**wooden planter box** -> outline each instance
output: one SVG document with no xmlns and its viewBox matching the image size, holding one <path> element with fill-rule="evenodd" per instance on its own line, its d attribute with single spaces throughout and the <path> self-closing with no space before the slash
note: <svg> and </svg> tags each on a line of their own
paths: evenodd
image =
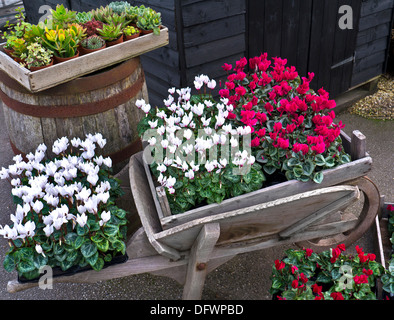
<svg viewBox="0 0 394 320">
<path fill-rule="evenodd" d="M 82 76 L 105 68 L 140 55 L 166 45 L 169 43 L 168 32 L 167 27 L 162 27 L 159 35 L 150 34 L 141 36 L 135 39 L 123 42 L 117 45 L 106 48 L 102 50 L 85 55 L 79 57 L 38 71 L 32 72 L 27 69 L 22 67 L 4 52 L 3 45 L 1 46 L 0 57 L 0 71 L 1 69 L 31 92 L 38 92 L 61 84 Z"/>
<path fill-rule="evenodd" d="M 372 160 L 370 156 L 361 150 L 357 151 L 363 145 L 365 137 L 359 132 L 354 133 L 352 145 L 351 140 L 343 131 L 341 134 L 345 151 L 352 155 L 352 162 L 324 171 L 324 178 L 322 184 L 317 184 L 312 181 L 306 182 L 307 183 L 294 180 L 288 181 L 245 194 L 226 200 L 219 204 L 211 204 L 187 211 L 181 214 L 171 215 L 166 196 L 162 187 L 155 185 L 149 166 L 144 162 L 144 166 L 147 178 L 154 200 L 157 212 L 163 229 L 165 230 L 199 218 L 240 209 L 246 206 L 253 206 L 262 203 L 275 200 L 293 195 L 299 193 L 318 189 L 335 185 L 361 177 L 371 170 Z M 365 154 L 362 156 L 356 154 L 360 152 Z"/>
</svg>

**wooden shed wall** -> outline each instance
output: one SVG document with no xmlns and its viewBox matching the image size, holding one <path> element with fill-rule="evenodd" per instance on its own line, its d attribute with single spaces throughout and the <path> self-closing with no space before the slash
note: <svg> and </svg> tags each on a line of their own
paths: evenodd
<svg viewBox="0 0 394 320">
<path fill-rule="evenodd" d="M 352 77 L 351 86 L 356 86 L 369 80 L 385 72 L 386 70 L 387 59 L 391 33 L 393 22 L 394 0 L 364 0 L 362 1 L 355 52 L 355 60 Z"/>
<path fill-rule="evenodd" d="M 218 81 L 226 75 L 221 66 L 226 62 L 231 63 L 246 55 L 245 34 L 245 19 L 246 9 L 244 0 L 229 1 L 201 0 L 186 0 L 180 1 L 168 0 L 155 0 L 143 1 L 134 1 L 135 6 L 143 4 L 161 12 L 163 24 L 168 26 L 170 34 L 170 45 L 145 54 L 142 58 L 142 63 L 145 71 L 151 105 L 162 104 L 162 100 L 168 97 L 168 88 L 174 86 L 178 88 L 192 86 L 195 75 L 206 74 Z"/>
<path fill-rule="evenodd" d="M 168 87 L 192 86 L 195 75 L 203 73 L 218 80 L 224 77 L 225 73 L 221 68 L 224 62 L 232 63 L 244 56 L 253 56 L 269 49 L 270 56 L 279 55 L 288 59 L 289 64 L 295 65 L 301 75 L 306 75 L 308 71 L 315 72 L 314 86 L 319 87 L 331 88 L 333 96 L 385 72 L 386 68 L 390 34 L 394 8 L 394 1 L 388 0 L 230 0 L 127 0 L 133 5 L 143 4 L 161 12 L 163 24 L 169 28 L 170 45 L 142 55 L 142 61 L 149 90 L 150 101 L 153 105 L 162 104 L 162 100 L 166 98 Z M 23 0 L 30 21 L 36 23 L 41 15 L 37 10 L 43 3 L 54 7 L 60 2 L 72 10 L 85 11 L 110 3 L 111 0 Z M 350 4 L 354 9 L 356 24 L 351 37 L 339 36 L 346 32 L 327 33 L 328 28 L 333 28 L 338 19 L 338 12 L 333 12 L 342 4 Z M 333 70 L 332 66 L 352 55 L 355 50 L 355 63 L 348 63 Z M 341 73 L 342 81 L 330 81 L 335 78 Z M 258 5 L 259 10 L 251 10 L 253 2 Z M 327 55 L 328 51 L 335 51 L 335 54 Z M 350 48 L 349 43 L 354 41 L 354 45 Z M 342 53 L 342 47 L 347 49 Z M 253 47 L 258 49 L 253 52 Z M 321 54 L 316 54 L 317 49 Z"/>
</svg>

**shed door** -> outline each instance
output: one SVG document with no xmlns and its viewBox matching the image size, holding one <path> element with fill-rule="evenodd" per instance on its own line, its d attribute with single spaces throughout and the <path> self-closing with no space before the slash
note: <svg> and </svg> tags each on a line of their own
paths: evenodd
<svg viewBox="0 0 394 320">
<path fill-rule="evenodd" d="M 310 86 L 315 90 L 322 87 L 330 93 L 330 97 L 333 98 L 349 89 L 353 67 L 361 1 L 355 0 L 248 0 L 248 30 L 247 34 L 248 56 L 252 57 L 267 51 L 269 57 L 279 56 L 288 60 L 288 64 L 296 67 L 300 76 L 306 76 L 308 72 L 315 72 L 315 77 Z M 350 6 L 353 29 L 342 29 L 339 24 L 340 18 L 350 11 L 339 13 L 339 8 L 344 5 Z M 344 21 L 346 25 L 350 25 L 350 21 Z"/>
</svg>

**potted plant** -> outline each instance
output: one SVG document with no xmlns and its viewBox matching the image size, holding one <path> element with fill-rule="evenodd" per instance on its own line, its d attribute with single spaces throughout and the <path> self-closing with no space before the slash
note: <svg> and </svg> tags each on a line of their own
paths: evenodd
<svg viewBox="0 0 394 320">
<path fill-rule="evenodd" d="M 114 13 L 112 9 L 108 6 L 102 7 L 104 6 L 100 6 L 100 8 L 93 9 L 90 11 L 92 14 L 94 19 L 101 22 L 105 23 L 107 18 L 111 16 Z"/>
<path fill-rule="evenodd" d="M 63 4 L 60 5 L 58 4 L 55 9 L 56 10 L 50 9 L 51 15 L 49 19 L 48 19 L 52 24 L 51 28 L 53 29 L 60 28 L 58 29 L 63 29 L 67 28 L 68 25 L 75 22 L 76 20 L 77 12 L 75 11 L 69 10 L 65 8 Z"/>
<path fill-rule="evenodd" d="M 123 40 L 122 28 L 121 24 L 105 24 L 104 22 L 102 29 L 97 29 L 99 36 L 103 38 L 106 42 L 107 47 L 115 45 L 120 43 L 124 41 Z"/>
<path fill-rule="evenodd" d="M 50 30 L 46 29 L 45 35 L 42 39 L 44 44 L 49 48 L 54 51 L 54 57 L 56 62 L 63 62 L 68 60 L 79 56 L 78 45 L 80 41 L 85 35 L 84 30 L 80 25 L 76 24 L 72 24 L 66 29 L 60 29 L 57 26 L 56 30 Z"/>
<path fill-rule="evenodd" d="M 37 43 L 31 43 L 27 48 L 27 53 L 22 54 L 21 57 L 24 61 L 23 66 L 27 67 L 31 71 L 33 72 L 53 65 L 53 53 L 51 50 L 44 48 L 41 44 Z"/>
<path fill-rule="evenodd" d="M 129 21 L 129 25 L 130 24 L 134 26 L 137 26 L 138 17 L 142 14 L 145 9 L 145 6 L 143 5 L 139 6 L 131 6 L 125 9 L 126 17 L 127 21 Z"/>
<path fill-rule="evenodd" d="M 123 30 L 127 24 L 128 22 L 127 20 L 126 22 L 126 17 L 125 13 L 121 13 L 119 14 L 115 13 L 105 18 L 107 24 L 112 25 L 120 25 L 121 30 Z"/>
<path fill-rule="evenodd" d="M 121 14 L 126 12 L 131 6 L 127 1 L 114 1 L 110 3 L 109 2 L 108 6 L 113 12 L 120 15 Z"/>
<path fill-rule="evenodd" d="M 137 38 L 140 34 L 140 30 L 139 29 L 135 27 L 130 25 L 130 26 L 125 27 L 123 30 L 124 37 L 126 41 L 129 40 Z"/>
<path fill-rule="evenodd" d="M 93 14 L 90 12 L 78 12 L 76 15 L 75 20 L 77 23 L 82 25 L 87 22 L 92 20 L 93 18 Z"/>
<path fill-rule="evenodd" d="M 141 30 L 142 34 L 146 34 L 151 33 L 158 34 L 160 33 L 161 19 L 161 13 L 154 10 L 149 7 L 147 7 L 142 10 L 139 14 L 137 21 L 137 27 Z"/>
<path fill-rule="evenodd" d="M 376 300 L 376 293 L 375 291 L 376 279 L 382 275 L 384 271 L 383 266 L 375 261 L 375 254 L 365 254 L 362 248 L 356 246 L 357 255 L 348 254 L 344 255 L 345 245 L 339 245 L 335 248 L 318 253 L 309 249 L 299 250 L 290 249 L 285 252 L 286 257 L 280 261 L 276 260 L 272 268 L 272 273 L 271 277 L 272 283 L 270 290 L 275 299 L 284 300 Z"/>
<path fill-rule="evenodd" d="M 250 72 L 245 71 L 249 61 L 244 58 L 237 61 L 235 67 L 227 63 L 222 67 L 229 72 L 225 86 L 219 92 L 220 96 L 228 99 L 234 110 L 229 116 L 236 122 L 240 122 L 251 127 L 252 133 L 252 149 L 257 161 L 262 164 L 264 170 L 270 177 L 276 173 L 283 173 L 286 180 L 312 181 L 321 184 L 323 177 L 323 170 L 350 162 L 350 156 L 344 151 L 340 134 L 341 130 L 344 126 L 341 122 L 335 124 L 334 100 L 329 100 L 329 94 L 322 88 L 316 93 L 308 87 L 313 78 L 313 73 L 309 73 L 308 78 L 304 77 L 300 78 L 295 68 L 286 66 L 287 60 L 276 57 L 272 61 L 268 59 L 266 53 L 249 60 Z"/>
<path fill-rule="evenodd" d="M 28 45 L 24 38 L 13 38 L 10 44 L 12 49 L 11 53 L 10 53 L 13 58 L 15 61 L 20 63 L 24 61 L 23 60 L 22 56 L 26 53 L 27 53 L 27 47 Z"/>
<path fill-rule="evenodd" d="M 150 167 L 159 184 L 165 189 L 172 214 L 182 213 L 194 207 L 212 203 L 220 203 L 225 199 L 260 189 L 265 181 L 265 176 L 260 166 L 250 152 L 250 147 L 246 138 L 246 144 L 241 137 L 247 137 L 250 132 L 247 126 L 232 124 L 227 118 L 231 108 L 224 100 L 218 103 L 212 97 L 211 92 L 191 95 L 191 88 L 178 89 L 172 88 L 169 92 L 169 98 L 163 101 L 165 105 L 153 108 L 143 100 L 138 100 L 136 105 L 147 114 L 138 125 L 138 131 L 144 141 L 148 141 L 154 157 L 150 161 Z M 211 90 L 215 88 L 216 82 L 204 75 L 196 77 L 195 83 L 196 89 Z M 231 147 L 231 152 L 226 152 L 221 149 L 221 145 Z M 199 160 L 194 156 L 196 152 Z M 178 97 L 174 96 L 176 90 Z"/>
<path fill-rule="evenodd" d="M 82 26 L 85 30 L 86 28 L 86 33 L 88 37 L 94 35 L 98 34 L 98 29 L 102 29 L 103 25 L 103 22 L 96 20 L 94 18 L 82 24 Z"/>
<path fill-rule="evenodd" d="M 80 49 L 79 50 L 81 55 L 87 54 L 93 52 L 103 49 L 106 47 L 106 43 L 102 38 L 97 35 L 93 35 L 91 36 L 86 38 L 81 41 Z"/>
<path fill-rule="evenodd" d="M 26 161 L 19 155 L 14 157 L 15 163 L 1 170 L 0 178 L 8 180 L 12 187 L 12 194 L 17 205 L 15 214 L 11 214 L 12 224 L 0 227 L 0 234 L 9 241 L 10 248 L 6 255 L 3 265 L 8 272 L 17 269 L 20 279 L 25 280 L 38 278 L 40 268 L 45 265 L 65 271 L 88 266 L 98 271 L 119 254 L 125 254 L 126 225 L 126 212 L 115 205 L 115 199 L 123 194 L 118 182 L 110 173 L 112 164 L 111 159 L 96 155 L 96 147 L 104 147 L 106 141 L 101 134 L 88 135 L 84 141 L 76 137 L 70 141 L 65 137 L 56 140 L 51 149 L 58 156 L 50 160 L 45 159 L 46 145 L 40 145 L 34 153 L 26 154 Z"/>
</svg>

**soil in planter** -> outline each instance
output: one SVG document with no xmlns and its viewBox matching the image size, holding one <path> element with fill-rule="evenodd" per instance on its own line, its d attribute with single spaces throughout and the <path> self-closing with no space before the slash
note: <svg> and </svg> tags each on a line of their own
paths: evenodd
<svg viewBox="0 0 394 320">
<path fill-rule="evenodd" d="M 93 268 L 89 265 L 82 267 L 76 265 L 64 271 L 59 267 L 54 267 L 52 268 L 53 274 L 52 273 L 53 278 L 54 278 L 62 276 L 71 276 L 73 275 L 81 272 L 93 270 Z M 104 263 L 104 265 L 103 269 L 107 268 L 109 266 L 124 263 L 128 260 L 128 256 L 126 252 L 124 256 L 119 254 L 113 257 L 111 261 L 107 262 Z M 23 283 L 34 283 L 38 282 L 41 276 L 37 278 L 31 279 L 26 279 L 25 277 L 21 276 L 18 273 L 18 282 Z"/>
</svg>

